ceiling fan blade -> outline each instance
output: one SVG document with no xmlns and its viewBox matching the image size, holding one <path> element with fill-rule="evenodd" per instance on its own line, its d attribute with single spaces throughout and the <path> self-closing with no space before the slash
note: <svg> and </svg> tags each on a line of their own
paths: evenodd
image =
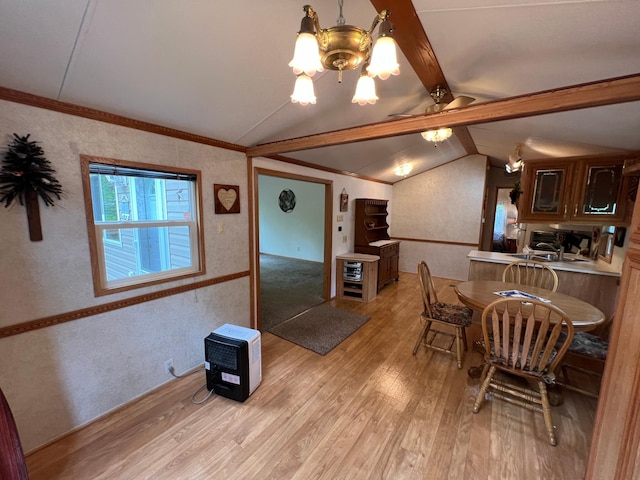
<svg viewBox="0 0 640 480">
<path fill-rule="evenodd" d="M 448 110 L 451 109 L 464 107 L 475 101 L 475 98 L 466 96 L 460 96 L 458 97 L 457 97 L 451 102 L 444 107 L 444 110 Z"/>
<path fill-rule="evenodd" d="M 426 108 L 425 113 L 426 114 L 430 114 L 439 112 L 447 109 L 448 105 L 449 104 L 443 103 L 436 103 Z"/>
<path fill-rule="evenodd" d="M 475 101 L 475 98 L 466 96 L 462 96 L 455 98 L 450 104 L 442 103 L 436 103 L 429 106 L 425 109 L 425 114 L 431 114 L 440 112 L 446 110 L 463 107 Z M 395 113 L 387 115 L 390 117 L 412 117 L 420 114 Z"/>
</svg>

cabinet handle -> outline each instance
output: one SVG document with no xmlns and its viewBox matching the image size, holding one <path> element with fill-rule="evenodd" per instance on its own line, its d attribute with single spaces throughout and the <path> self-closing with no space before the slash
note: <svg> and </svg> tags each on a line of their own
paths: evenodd
<svg viewBox="0 0 640 480">
<path fill-rule="evenodd" d="M 575 217 L 578 213 L 578 205 L 576 202 L 574 211 L 574 215 Z"/>
<path fill-rule="evenodd" d="M 564 215 L 562 215 L 566 217 L 567 215 L 568 208 L 567 204 L 565 204 L 564 209 Z"/>
</svg>

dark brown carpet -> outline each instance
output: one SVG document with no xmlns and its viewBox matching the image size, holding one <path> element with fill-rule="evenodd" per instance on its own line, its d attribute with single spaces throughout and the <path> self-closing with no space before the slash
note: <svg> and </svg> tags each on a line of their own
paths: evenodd
<svg viewBox="0 0 640 480">
<path fill-rule="evenodd" d="M 324 303 L 323 292 L 323 263 L 264 254 L 260 255 L 260 276 L 261 288 L 260 292 L 261 316 L 261 327 L 263 331 L 269 331 L 277 325 L 314 306 Z"/>
<path fill-rule="evenodd" d="M 315 352 L 321 355 L 325 355 L 347 338 L 371 318 L 325 304 L 321 304 L 270 329 L 271 333 Z"/>
</svg>

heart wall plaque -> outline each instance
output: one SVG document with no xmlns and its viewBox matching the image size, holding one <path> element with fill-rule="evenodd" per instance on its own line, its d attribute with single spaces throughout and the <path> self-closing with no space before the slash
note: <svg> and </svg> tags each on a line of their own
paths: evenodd
<svg viewBox="0 0 640 480">
<path fill-rule="evenodd" d="M 215 213 L 218 214 L 240 213 L 240 203 L 239 186 L 235 185 L 230 185 L 214 184 L 214 199 Z"/>
</svg>

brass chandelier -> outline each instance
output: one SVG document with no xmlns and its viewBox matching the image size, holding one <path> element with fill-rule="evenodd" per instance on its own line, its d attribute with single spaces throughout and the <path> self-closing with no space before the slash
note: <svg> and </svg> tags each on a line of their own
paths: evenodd
<svg viewBox="0 0 640 480">
<path fill-rule="evenodd" d="M 362 66 L 361 72 L 352 102 L 362 105 L 375 103 L 378 98 L 375 91 L 374 77 L 378 76 L 383 81 L 391 75 L 399 75 L 395 41 L 392 36 L 393 27 L 388 19 L 390 12 L 385 9 L 375 17 L 369 30 L 345 24 L 345 20 L 342 14 L 343 0 L 338 0 L 340 12 L 336 26 L 326 29 L 320 27 L 318 15 L 309 4 L 303 7 L 304 15 L 295 45 L 294 56 L 289 64 L 296 76 L 294 91 L 291 97 L 291 101 L 302 105 L 315 104 L 316 100 L 311 77 L 325 69 L 338 71 L 338 81 L 342 82 L 342 70 L 352 70 Z M 374 44 L 372 37 L 373 31 L 380 22 L 379 35 Z"/>
</svg>

